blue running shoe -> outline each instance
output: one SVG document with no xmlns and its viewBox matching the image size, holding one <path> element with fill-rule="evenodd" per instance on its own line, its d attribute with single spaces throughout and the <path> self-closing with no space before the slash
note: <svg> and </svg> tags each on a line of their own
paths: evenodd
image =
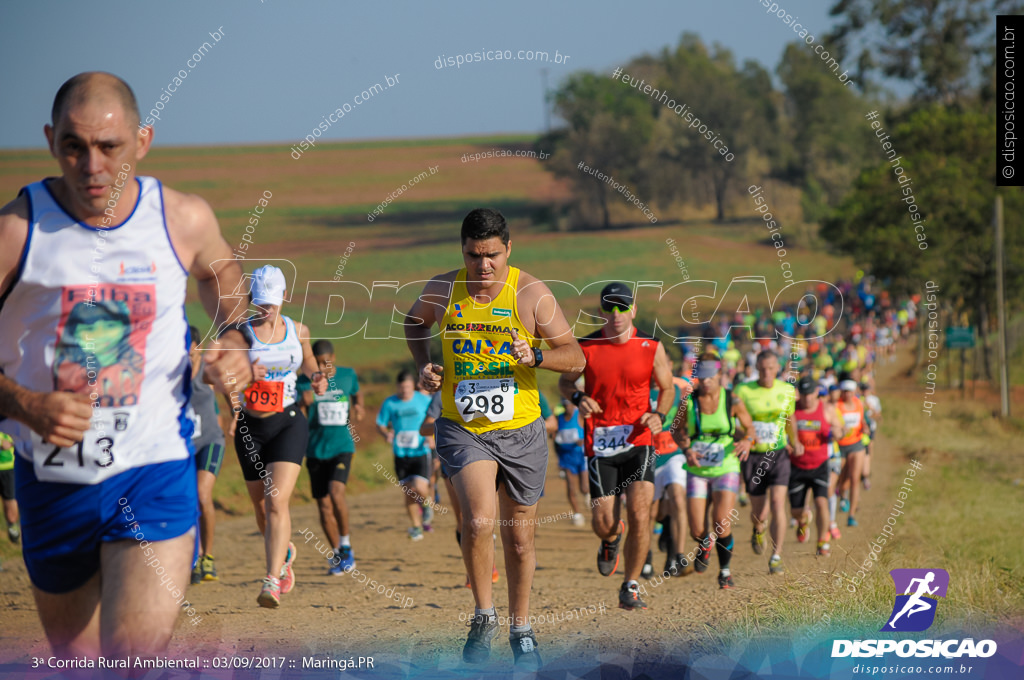
<svg viewBox="0 0 1024 680">
<path fill-rule="evenodd" d="M 342 546 L 337 549 L 335 559 L 340 560 L 339 565 L 340 569 L 345 572 L 352 571 L 355 567 L 354 555 L 351 546 Z"/>
</svg>

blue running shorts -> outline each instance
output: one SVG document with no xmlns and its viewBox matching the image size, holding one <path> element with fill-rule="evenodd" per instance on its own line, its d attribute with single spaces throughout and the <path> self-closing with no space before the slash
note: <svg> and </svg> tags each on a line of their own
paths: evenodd
<svg viewBox="0 0 1024 680">
<path fill-rule="evenodd" d="M 195 461 L 193 457 L 130 469 L 94 485 L 42 482 L 36 479 L 32 463 L 18 456 L 15 464 L 17 501 L 21 512 L 23 552 L 31 582 L 42 591 L 55 594 L 70 592 L 84 585 L 100 568 L 100 543 L 124 540 L 137 540 L 143 550 L 148 542 L 168 540 L 185 534 L 198 523 L 198 503 Z"/>
</svg>

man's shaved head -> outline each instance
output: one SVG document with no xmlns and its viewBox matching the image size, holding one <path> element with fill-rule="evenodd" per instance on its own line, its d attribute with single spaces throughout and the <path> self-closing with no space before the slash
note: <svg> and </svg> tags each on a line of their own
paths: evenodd
<svg viewBox="0 0 1024 680">
<path fill-rule="evenodd" d="M 84 72 L 70 78 L 60 88 L 55 97 L 51 113 L 51 125 L 55 128 L 67 109 L 88 101 L 99 100 L 115 100 L 120 103 L 126 115 L 127 122 L 133 126 L 139 126 L 140 118 L 136 98 L 130 86 L 121 78 L 105 72 Z"/>
</svg>

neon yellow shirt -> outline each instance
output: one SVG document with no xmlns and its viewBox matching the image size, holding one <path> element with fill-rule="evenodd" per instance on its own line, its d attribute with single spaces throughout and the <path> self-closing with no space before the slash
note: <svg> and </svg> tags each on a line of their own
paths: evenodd
<svg viewBox="0 0 1024 680">
<path fill-rule="evenodd" d="M 540 347 L 540 342 L 522 324 L 517 311 L 517 288 L 520 270 L 511 266 L 500 293 L 490 302 L 477 302 L 468 292 L 466 285 L 466 268 L 458 272 L 448 306 L 441 322 L 444 375 L 442 390 L 442 416 L 477 434 L 500 429 L 516 429 L 527 425 L 540 417 L 539 398 L 534 367 L 518 365 L 511 353 L 512 338 L 509 329 L 514 328 L 520 338 L 530 343 L 531 347 Z"/>
</svg>

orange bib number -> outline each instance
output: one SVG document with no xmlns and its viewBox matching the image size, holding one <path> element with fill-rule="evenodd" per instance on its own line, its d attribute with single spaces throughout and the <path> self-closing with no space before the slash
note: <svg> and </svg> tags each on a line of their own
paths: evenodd
<svg viewBox="0 0 1024 680">
<path fill-rule="evenodd" d="M 283 399 L 284 383 L 275 381 L 255 381 L 244 391 L 247 407 L 253 410 L 260 411 L 283 412 Z"/>
</svg>

